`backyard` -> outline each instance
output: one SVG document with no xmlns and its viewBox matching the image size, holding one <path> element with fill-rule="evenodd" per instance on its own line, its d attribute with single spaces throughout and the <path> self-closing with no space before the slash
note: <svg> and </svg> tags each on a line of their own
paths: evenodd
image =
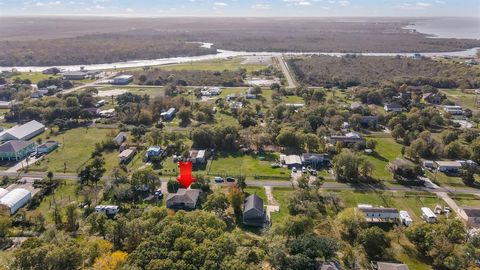
<svg viewBox="0 0 480 270">
<path fill-rule="evenodd" d="M 365 154 L 364 157 L 371 162 L 374 166 L 373 174 L 373 178 L 380 180 L 385 180 L 389 182 L 393 182 L 393 176 L 389 171 L 387 167 L 390 161 L 394 161 L 397 157 L 401 157 L 401 153 L 402 145 L 397 143 L 389 134 L 378 134 L 380 135 L 366 136 L 367 141 L 369 140 L 373 140 L 377 141 L 377 145 L 374 152 L 372 154 L 368 155 Z"/>
</svg>

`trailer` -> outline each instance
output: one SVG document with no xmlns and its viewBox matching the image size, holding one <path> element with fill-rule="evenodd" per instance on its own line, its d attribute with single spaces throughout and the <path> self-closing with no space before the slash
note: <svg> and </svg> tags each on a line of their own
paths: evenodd
<svg viewBox="0 0 480 270">
<path fill-rule="evenodd" d="M 407 226 L 407 227 L 411 225 L 413 221 L 408 212 L 403 210 L 402 209 L 399 213 L 400 219 L 403 225 Z"/>
<path fill-rule="evenodd" d="M 422 217 L 426 222 L 431 223 L 436 223 L 437 221 L 437 217 L 430 208 L 426 207 L 421 207 Z"/>
</svg>

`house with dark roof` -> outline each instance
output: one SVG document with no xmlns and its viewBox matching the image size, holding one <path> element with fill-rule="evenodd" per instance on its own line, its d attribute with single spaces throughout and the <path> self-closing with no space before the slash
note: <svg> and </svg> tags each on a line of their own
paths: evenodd
<svg viewBox="0 0 480 270">
<path fill-rule="evenodd" d="M 409 270 L 409 268 L 406 264 L 389 262 L 372 262 L 371 264 L 373 270 Z"/>
<path fill-rule="evenodd" d="M 474 227 L 480 227 L 480 208 L 478 207 L 464 207 L 463 210 L 468 218 L 467 220 L 467 224 Z"/>
<path fill-rule="evenodd" d="M 169 193 L 166 200 L 166 204 L 167 208 L 173 209 L 176 210 L 193 210 L 196 208 L 200 193 L 200 189 L 187 189 L 179 188 L 176 193 Z"/>
<path fill-rule="evenodd" d="M 393 103 L 389 104 L 385 104 L 384 106 L 384 110 L 387 112 L 402 112 L 404 110 L 403 106 L 402 106 L 398 104 Z"/>
<path fill-rule="evenodd" d="M 440 94 L 432 93 L 425 93 L 424 95 L 423 93 L 422 99 L 426 102 L 431 104 L 435 104 L 436 105 L 441 104 L 442 100 L 442 96 Z"/>
<path fill-rule="evenodd" d="M 19 140 L 11 140 L 0 145 L 0 160 L 5 161 L 17 161 L 21 160 L 27 156 L 32 152 L 35 150 L 35 144 L 34 142 Z"/>
<path fill-rule="evenodd" d="M 82 71 L 74 71 L 70 72 L 66 72 L 63 74 L 63 78 L 66 80 L 81 80 L 85 79 L 87 75 L 86 72 Z"/>
<path fill-rule="evenodd" d="M 59 144 L 55 141 L 48 141 L 42 144 L 37 147 L 37 153 L 42 153 L 47 154 L 51 152 L 57 148 Z"/>
<path fill-rule="evenodd" d="M 119 146 L 125 141 L 127 140 L 127 133 L 125 132 L 119 132 L 115 138 L 113 139 L 116 145 Z"/>
<path fill-rule="evenodd" d="M 255 194 L 254 194 L 247 197 L 244 202 L 243 219 L 243 224 L 250 226 L 263 227 L 266 221 L 266 213 L 264 207 L 264 203 L 262 199 Z"/>
</svg>

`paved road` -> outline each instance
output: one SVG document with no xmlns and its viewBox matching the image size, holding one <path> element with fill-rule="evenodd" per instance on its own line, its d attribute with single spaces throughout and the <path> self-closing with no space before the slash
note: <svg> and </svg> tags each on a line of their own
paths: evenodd
<svg viewBox="0 0 480 270">
<path fill-rule="evenodd" d="M 287 88 L 294 88 L 296 87 L 296 83 L 286 62 L 282 56 L 276 56 L 277 59 L 284 75 L 287 81 Z"/>
<path fill-rule="evenodd" d="M 104 77 L 96 81 L 89 83 L 83 84 L 69 89 L 65 89 L 59 93 L 66 94 L 80 90 L 85 88 L 92 87 L 101 86 L 100 82 L 110 79 L 116 76 L 119 73 L 114 72 L 110 72 Z M 105 86 L 105 84 L 101 85 L 103 86 Z"/>
</svg>

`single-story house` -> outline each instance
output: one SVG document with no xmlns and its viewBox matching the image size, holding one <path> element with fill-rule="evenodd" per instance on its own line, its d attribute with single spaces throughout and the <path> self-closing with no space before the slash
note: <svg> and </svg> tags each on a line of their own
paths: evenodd
<svg viewBox="0 0 480 270">
<path fill-rule="evenodd" d="M 423 161 L 423 165 L 426 169 L 427 168 L 431 169 L 434 168 L 434 161 L 430 160 L 425 160 Z"/>
<path fill-rule="evenodd" d="M 192 164 L 202 164 L 206 162 L 206 150 L 195 150 L 193 149 L 189 151 L 189 158 L 192 162 Z"/>
<path fill-rule="evenodd" d="M 86 72 L 82 71 L 75 71 L 71 72 L 66 72 L 63 74 L 63 78 L 66 80 L 81 80 L 85 79 L 87 75 Z"/>
<path fill-rule="evenodd" d="M 138 150 L 134 147 L 127 148 L 129 149 L 124 150 L 118 155 L 119 161 L 122 164 L 128 164 L 135 155 L 137 151 Z"/>
<path fill-rule="evenodd" d="M 104 213 L 108 216 L 113 216 L 117 214 L 119 212 L 120 208 L 119 206 L 115 205 L 99 205 L 95 207 L 95 211 L 97 212 Z"/>
<path fill-rule="evenodd" d="M 113 117 L 115 114 L 115 109 L 111 108 L 113 109 L 103 110 L 102 109 L 99 113 L 100 116 L 106 118 Z"/>
<path fill-rule="evenodd" d="M 360 204 L 356 207 L 362 212 L 366 215 L 367 221 L 372 222 L 398 222 L 399 218 L 399 211 L 395 208 L 393 208 L 375 207 L 371 205 Z"/>
<path fill-rule="evenodd" d="M 113 139 L 116 145 L 119 146 L 125 141 L 127 140 L 127 133 L 125 132 L 119 132 L 115 138 Z"/>
<path fill-rule="evenodd" d="M 294 167 L 298 168 L 302 166 L 302 160 L 300 156 L 298 155 L 287 155 L 281 154 L 280 157 L 280 162 L 285 165 L 289 168 L 293 168 Z"/>
<path fill-rule="evenodd" d="M 32 92 L 30 96 L 31 98 L 36 99 L 42 98 L 44 95 L 43 93 L 39 91 L 34 91 L 36 92 Z"/>
<path fill-rule="evenodd" d="M 28 140 L 44 132 L 46 127 L 42 124 L 34 120 L 22 125 L 18 125 L 2 132 L 0 134 L 0 140 L 2 141 L 15 140 Z"/>
<path fill-rule="evenodd" d="M 170 107 L 170 109 L 166 111 L 161 113 L 161 118 L 162 116 L 163 120 L 169 121 L 173 119 L 175 115 L 176 111 L 176 109 L 172 107 L 171 109 Z"/>
<path fill-rule="evenodd" d="M 286 103 L 285 105 L 290 108 L 297 109 L 303 108 L 306 105 L 302 103 Z"/>
<path fill-rule="evenodd" d="M 468 218 L 467 220 L 467 224 L 474 227 L 480 227 L 480 207 L 463 207 L 463 211 L 464 211 Z"/>
<path fill-rule="evenodd" d="M 402 112 L 404 110 L 403 106 L 402 106 L 398 104 L 393 103 L 389 104 L 385 104 L 384 106 L 384 110 L 387 112 Z"/>
<path fill-rule="evenodd" d="M 350 109 L 353 110 L 357 109 L 362 107 L 364 105 L 360 102 L 352 102 L 350 105 Z"/>
<path fill-rule="evenodd" d="M 112 84 L 117 85 L 126 85 L 132 82 L 134 77 L 133 75 L 121 75 L 114 78 Z"/>
<path fill-rule="evenodd" d="M 367 125 L 374 124 L 378 123 L 378 116 L 376 115 L 371 115 L 369 116 L 361 116 L 360 123 L 364 125 Z"/>
<path fill-rule="evenodd" d="M 442 100 L 442 96 L 440 94 L 430 93 L 424 93 L 422 97 L 424 101 L 431 104 L 435 104 L 436 105 L 441 104 Z"/>
<path fill-rule="evenodd" d="M 250 226 L 263 227 L 266 221 L 266 213 L 264 207 L 264 203 L 262 199 L 255 194 L 254 194 L 247 197 L 244 202 L 243 217 L 243 224 Z"/>
<path fill-rule="evenodd" d="M 46 142 L 42 144 L 37 147 L 37 153 L 42 153 L 47 154 L 51 152 L 57 148 L 59 144 L 55 141 L 46 141 Z"/>
<path fill-rule="evenodd" d="M 0 101 L 0 108 L 3 109 L 7 109 L 11 107 L 12 106 L 12 102 L 10 101 Z"/>
<path fill-rule="evenodd" d="M 338 142 L 344 143 L 347 144 L 351 144 L 360 143 L 364 142 L 364 138 L 360 135 L 358 133 L 352 132 L 348 132 L 350 133 L 347 133 L 343 136 L 331 136 L 329 140 L 329 141 L 331 144 L 335 144 Z"/>
<path fill-rule="evenodd" d="M 315 168 L 322 166 L 323 166 L 328 163 L 330 159 L 328 154 L 308 153 L 303 153 L 301 157 L 301 158 L 303 165 L 307 166 L 311 166 Z"/>
<path fill-rule="evenodd" d="M 462 165 L 460 162 L 456 161 L 435 161 L 434 164 L 436 169 L 441 172 L 452 173 L 457 172 L 461 169 Z"/>
<path fill-rule="evenodd" d="M 150 146 L 145 153 L 145 160 L 148 161 L 153 157 L 158 156 L 156 157 L 161 157 L 164 153 L 160 146 Z"/>
<path fill-rule="evenodd" d="M 167 197 L 166 202 L 167 207 L 172 209 L 179 210 L 194 210 L 196 207 L 200 193 L 200 189 L 185 189 L 181 188 L 175 193 L 169 193 Z"/>
<path fill-rule="evenodd" d="M 409 270 L 409 267 L 405 264 L 400 263 L 384 262 L 372 262 L 372 269 L 375 270 Z"/>
<path fill-rule="evenodd" d="M 51 67 L 51 68 L 46 69 L 42 71 L 42 74 L 49 75 L 53 75 L 57 74 L 61 72 L 60 69 L 59 69 L 55 67 Z"/>
<path fill-rule="evenodd" d="M 216 96 L 220 95 L 222 91 L 221 88 L 217 87 L 204 87 L 200 92 L 202 96 L 206 96 L 208 97 L 212 96 Z"/>
<path fill-rule="evenodd" d="M 0 160 L 5 161 L 17 161 L 21 160 L 27 156 L 35 150 L 35 143 L 30 141 L 16 140 L 11 140 L 0 145 Z"/>
<path fill-rule="evenodd" d="M 445 105 L 447 106 L 443 106 L 443 110 L 451 115 L 463 115 L 463 108 L 460 106 L 449 106 Z"/>
</svg>

